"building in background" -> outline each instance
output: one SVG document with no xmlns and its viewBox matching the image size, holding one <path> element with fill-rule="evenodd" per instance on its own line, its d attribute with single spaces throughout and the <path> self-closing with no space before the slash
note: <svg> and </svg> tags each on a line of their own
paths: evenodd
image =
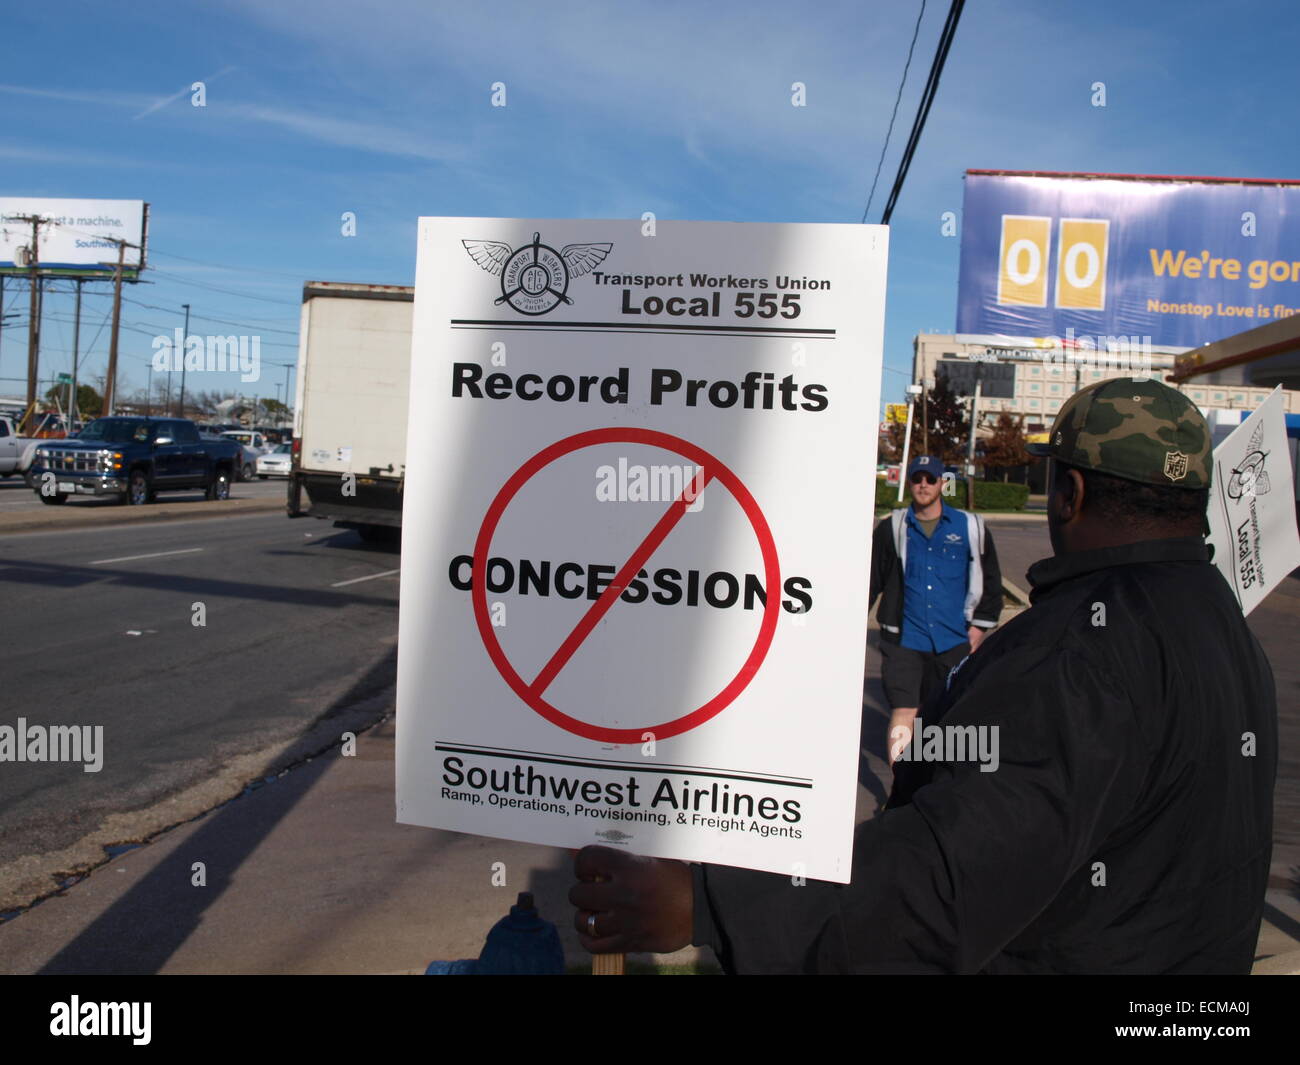
<svg viewBox="0 0 1300 1065">
<path fill-rule="evenodd" d="M 1206 393 L 1213 404 L 1219 397 L 1245 395 L 1251 398 L 1253 407 L 1257 395 L 1281 385 L 1284 391 L 1288 440 L 1292 465 L 1292 486 L 1296 503 L 1297 521 L 1300 525 L 1300 315 L 1293 315 L 1208 344 L 1179 356 L 1169 382 L 1190 395 Z M 1224 409 L 1212 408 L 1210 419 L 1216 445 L 1246 416 L 1240 407 Z"/>
<path fill-rule="evenodd" d="M 1135 374 L 1133 355 L 1108 361 L 1104 352 L 1072 352 L 1053 345 L 1050 338 L 1013 338 L 956 334 L 918 334 L 914 340 L 913 382 L 929 389 L 942 372 L 957 395 L 973 395 L 976 374 L 981 378 L 980 429 L 1004 411 L 1025 419 L 1027 432 L 1047 429 L 1066 400 L 1079 389 L 1108 378 Z M 1203 411 L 1253 411 L 1280 382 L 1287 391 L 1287 411 L 1300 413 L 1300 320 L 1300 316 L 1272 324 L 1298 337 L 1291 351 L 1289 377 L 1261 364 L 1252 371 L 1243 363 L 1203 369 L 1178 369 L 1188 349 L 1154 348 L 1149 351 L 1150 375 L 1179 388 Z M 1241 340 L 1236 336 L 1198 350 L 1218 353 Z"/>
<path fill-rule="evenodd" d="M 976 441 L 988 437 L 1002 411 L 1022 420 L 1028 440 L 1047 432 L 1063 404 L 1078 390 L 1105 379 L 1144 372 L 1181 390 L 1203 412 L 1220 437 L 1263 402 L 1277 384 L 1283 384 L 1285 409 L 1300 418 L 1300 314 L 1194 350 L 1171 348 L 1101 351 L 1063 347 L 1058 338 L 1016 338 L 962 334 L 918 334 L 914 339 L 913 382 L 928 391 L 942 374 L 955 394 L 973 399 L 977 376 L 981 386 L 976 421 Z"/>
</svg>

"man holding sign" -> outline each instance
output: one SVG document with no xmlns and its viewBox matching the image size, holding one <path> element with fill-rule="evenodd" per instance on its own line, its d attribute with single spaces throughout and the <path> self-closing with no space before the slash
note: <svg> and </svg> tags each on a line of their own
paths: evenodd
<svg viewBox="0 0 1300 1065">
<path fill-rule="evenodd" d="M 1277 761 L 1276 699 L 1271 669 L 1203 540 L 1211 467 L 1210 434 L 1202 416 L 1183 395 L 1157 382 L 1119 378 L 1084 389 L 1062 407 L 1047 444 L 1030 449 L 1051 459 L 1049 526 L 1055 556 L 1031 567 L 1032 607 L 995 634 L 953 675 L 935 707 L 946 735 L 965 735 L 965 753 L 985 731 L 996 730 L 1001 756 L 994 768 L 970 759 L 943 739 L 900 768 L 887 811 L 857 829 L 851 883 L 846 886 L 725 868 L 644 859 L 590 846 L 576 856 L 578 883 L 570 893 L 584 945 L 596 952 L 676 949 L 692 942 L 713 947 L 729 972 L 1249 972 L 1258 935 L 1271 850 L 1272 793 Z"/>
</svg>

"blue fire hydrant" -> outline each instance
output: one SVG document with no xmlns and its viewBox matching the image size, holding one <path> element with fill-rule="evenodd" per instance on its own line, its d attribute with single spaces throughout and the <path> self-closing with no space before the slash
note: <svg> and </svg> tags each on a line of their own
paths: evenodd
<svg viewBox="0 0 1300 1065">
<path fill-rule="evenodd" d="M 426 975 L 560 975 L 565 973 L 564 957 L 556 926 L 540 917 L 531 892 L 521 892 L 509 914 L 496 923 L 488 934 L 478 960 L 433 961 L 426 970 Z"/>
</svg>

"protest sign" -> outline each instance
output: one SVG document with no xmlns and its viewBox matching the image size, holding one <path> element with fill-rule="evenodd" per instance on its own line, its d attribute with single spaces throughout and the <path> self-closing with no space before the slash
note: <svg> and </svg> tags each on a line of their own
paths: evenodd
<svg viewBox="0 0 1300 1065">
<path fill-rule="evenodd" d="M 437 218 L 420 220 L 404 509 L 398 699 L 398 819 L 404 822 L 568 847 L 600 842 L 655 856 L 707 861 L 848 882 L 856 794 L 882 344 L 887 229 L 869 226 Z"/>
<path fill-rule="evenodd" d="M 1300 564 L 1300 536 L 1297 532 L 1293 478 L 1287 437 L 1283 397 L 1280 385 L 1248 418 L 1213 450 L 1214 470 L 1208 515 L 1211 529 L 1207 542 L 1214 546 L 1213 559 L 1237 597 L 1247 616 L 1268 594 Z"/>
</svg>

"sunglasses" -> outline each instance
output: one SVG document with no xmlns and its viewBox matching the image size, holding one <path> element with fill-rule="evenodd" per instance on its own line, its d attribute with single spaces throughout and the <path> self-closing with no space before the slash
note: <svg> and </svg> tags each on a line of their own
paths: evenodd
<svg viewBox="0 0 1300 1065">
<path fill-rule="evenodd" d="M 909 479 L 911 484 L 916 484 L 923 481 L 928 484 L 936 484 L 938 479 L 934 475 L 922 472 L 916 472 Z"/>
</svg>

